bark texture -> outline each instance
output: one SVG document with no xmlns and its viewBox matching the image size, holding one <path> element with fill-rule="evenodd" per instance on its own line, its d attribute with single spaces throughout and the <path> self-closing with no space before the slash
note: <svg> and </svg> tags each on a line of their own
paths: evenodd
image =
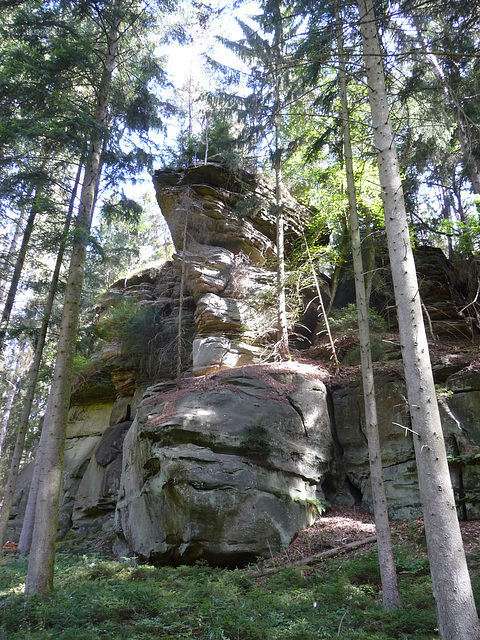
<svg viewBox="0 0 480 640">
<path fill-rule="evenodd" d="M 29 214 L 23 234 L 22 242 L 15 264 L 14 270 L 10 281 L 10 285 L 0 321 L 0 353 L 3 349 L 7 330 L 10 320 L 10 318 L 19 284 L 30 240 L 32 234 L 37 213 L 37 210 L 34 201 Z M 36 197 L 40 194 L 37 192 Z"/>
<path fill-rule="evenodd" d="M 33 362 L 30 368 L 28 385 L 23 402 L 23 407 L 17 432 L 16 439 L 0 514 L 0 555 L 5 541 L 9 517 L 17 482 L 27 431 L 28 433 L 29 420 L 34 398 L 45 343 L 51 314 L 56 295 L 59 277 L 65 249 L 65 241 L 70 225 L 79 182 L 81 175 L 81 164 L 78 169 L 70 202 L 69 210 L 64 225 L 62 236 L 62 242 L 58 252 L 49 290 L 45 304 L 42 322 L 37 338 Z M 24 553 L 28 552 L 30 545 L 29 541 L 27 549 L 24 545 Z"/>
<path fill-rule="evenodd" d="M 403 197 L 402 186 L 387 98 L 382 56 L 372 0 L 358 0 L 362 41 L 380 178 L 401 342 L 417 465 L 419 484 L 437 613 L 439 633 L 442 640 L 479 640 L 480 629 L 471 587 L 450 477 L 435 390 L 412 250 Z"/>
<path fill-rule="evenodd" d="M 384 485 L 380 442 L 375 395 L 374 377 L 369 328 L 367 295 L 363 270 L 362 250 L 356 199 L 351 139 L 350 133 L 345 62 L 343 48 L 343 36 L 339 11 L 337 2 L 337 43 L 339 58 L 339 79 L 341 99 L 341 110 L 348 198 L 352 252 L 354 272 L 359 334 L 366 427 L 375 522 L 378 541 L 378 553 L 384 605 L 386 609 L 396 609 L 401 607 L 401 603 L 388 518 L 387 502 Z"/>
<path fill-rule="evenodd" d="M 57 520 L 65 441 L 66 421 L 69 406 L 71 382 L 71 367 L 73 358 L 86 256 L 86 242 L 88 237 L 95 200 L 102 169 L 101 154 L 103 139 L 99 129 L 107 124 L 110 84 L 118 53 L 119 24 L 108 31 L 107 48 L 95 112 L 95 121 L 100 127 L 93 133 L 90 149 L 88 154 L 80 199 L 75 238 L 70 265 L 57 350 L 57 356 L 46 416 L 42 430 L 46 435 L 40 467 L 40 477 L 35 508 L 35 519 L 25 591 L 26 595 L 43 594 L 52 589 L 53 581 Z"/>
</svg>

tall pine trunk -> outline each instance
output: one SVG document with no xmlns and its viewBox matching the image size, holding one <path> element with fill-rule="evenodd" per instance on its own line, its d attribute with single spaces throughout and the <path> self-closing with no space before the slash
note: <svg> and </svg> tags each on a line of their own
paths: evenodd
<svg viewBox="0 0 480 640">
<path fill-rule="evenodd" d="M 19 380 L 20 368 L 20 360 L 18 359 L 15 371 L 11 380 L 6 380 L 9 387 L 6 397 L 5 403 L 2 407 L 2 414 L 0 424 L 0 457 L 2 456 L 3 446 L 5 442 L 6 435 L 11 412 L 16 394 Z M 0 538 L 0 555 L 1 553 L 1 548 L 4 544 Z"/>
<path fill-rule="evenodd" d="M 339 61 L 339 79 L 341 103 L 341 113 L 344 144 L 344 152 L 350 220 L 351 241 L 354 272 L 360 346 L 366 429 L 369 457 L 370 475 L 377 540 L 379 562 L 384 606 L 388 609 L 397 609 L 401 607 L 401 601 L 393 552 L 384 484 L 380 441 L 378 425 L 368 314 L 368 302 L 363 267 L 362 251 L 355 188 L 347 93 L 346 72 L 343 44 L 343 36 L 338 1 L 336 7 L 337 42 Z"/>
<path fill-rule="evenodd" d="M 22 233 L 22 228 L 28 213 L 28 207 L 24 205 L 21 210 L 19 218 L 16 222 L 14 235 L 8 248 L 6 241 L 5 242 L 5 247 L 0 264 L 1 264 L 2 274 L 0 281 L 0 305 L 4 305 L 4 300 L 7 293 L 7 286 L 12 265 L 16 263 L 17 249 Z M 26 198 L 27 202 L 31 197 L 33 192 L 33 188 Z"/>
<path fill-rule="evenodd" d="M 278 156 L 275 160 L 276 190 L 275 188 L 276 206 L 276 234 L 277 256 L 277 284 L 278 306 L 278 354 L 281 360 L 286 360 L 289 358 L 288 325 L 286 307 L 285 272 L 284 237 L 284 213 L 281 189 L 282 189 L 281 170 L 281 161 Z M 277 151 L 279 142 L 277 138 Z M 279 150 L 276 155 L 280 155 Z"/>
<path fill-rule="evenodd" d="M 442 640 L 480 640 L 480 628 L 469 577 L 448 466 L 419 294 L 419 290 L 409 233 L 401 180 L 387 98 L 382 56 L 372 0 L 358 0 L 360 19 L 359 26 L 363 44 L 363 58 L 366 72 L 388 243 L 399 325 L 419 484 L 437 615 L 439 633 Z"/>
<path fill-rule="evenodd" d="M 283 56 L 284 46 L 284 40 L 282 19 L 280 5 L 276 5 L 276 18 L 273 47 L 275 57 L 274 66 L 275 100 L 273 110 L 274 132 L 274 156 L 276 215 L 276 238 L 277 262 L 278 330 L 277 329 L 278 354 L 281 360 L 286 360 L 290 357 L 288 337 L 288 324 L 286 306 L 285 268 L 285 221 L 282 191 L 282 155 L 280 131 L 280 112 L 282 85 L 282 75 L 279 68 Z"/>
<path fill-rule="evenodd" d="M 70 401 L 72 364 L 77 331 L 86 255 L 86 245 L 89 233 L 97 189 L 100 180 L 102 167 L 101 161 L 102 139 L 101 129 L 107 124 L 110 85 L 118 54 L 119 24 L 109 30 L 103 71 L 97 93 L 97 102 L 95 110 L 95 121 L 98 126 L 92 133 L 92 141 L 87 158 L 81 194 L 74 242 L 69 271 L 57 350 L 57 356 L 44 424 L 45 442 L 42 455 L 41 471 L 35 508 L 35 519 L 25 591 L 25 595 L 44 594 L 53 587 L 54 566 L 59 498 L 61 486 L 67 415 Z"/>
<path fill-rule="evenodd" d="M 64 254 L 66 239 L 70 226 L 83 164 L 80 162 L 72 193 L 68 213 L 63 227 L 62 238 L 43 312 L 42 323 L 36 341 L 33 364 L 30 368 L 28 385 L 23 402 L 22 411 L 16 437 L 14 451 L 12 457 L 0 515 L 0 555 L 5 541 L 9 517 L 17 482 L 32 407 L 44 348 L 51 314 L 58 286 L 58 282 Z M 28 546 L 23 542 L 23 553 L 27 552 L 31 546 L 29 541 Z M 33 491 L 32 485 L 29 490 Z M 33 527 L 33 517 L 31 523 Z"/>
<path fill-rule="evenodd" d="M 17 257 L 13 273 L 10 280 L 10 286 L 6 298 L 0 321 L 0 352 L 3 351 L 6 335 L 21 276 L 27 253 L 31 236 L 33 230 L 37 212 L 36 199 L 40 194 L 37 188 L 35 195 L 23 234 L 22 241 Z"/>
</svg>

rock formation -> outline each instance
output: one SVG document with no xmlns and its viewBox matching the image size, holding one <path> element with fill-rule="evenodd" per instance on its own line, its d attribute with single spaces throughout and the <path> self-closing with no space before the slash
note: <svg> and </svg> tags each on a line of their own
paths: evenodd
<svg viewBox="0 0 480 640">
<path fill-rule="evenodd" d="M 315 379 L 315 368 L 305 366 L 302 373 L 278 365 L 274 367 L 242 367 L 187 381 L 181 391 L 165 391 L 162 385 L 148 390 L 126 439 L 122 484 L 117 507 L 120 530 L 129 547 L 140 557 L 185 563 L 204 558 L 218 564 L 233 565 L 253 561 L 259 556 L 267 556 L 288 545 L 297 532 L 313 521 L 318 501 L 324 499 L 321 486 L 329 470 L 333 444 L 323 383 Z"/>
<path fill-rule="evenodd" d="M 195 325 L 196 333 L 193 344 L 193 375 L 200 375 L 226 367 L 239 366 L 260 361 L 267 345 L 271 345 L 276 332 L 275 283 L 275 272 L 264 265 L 275 257 L 275 216 L 272 210 L 274 191 L 265 180 L 244 171 L 231 172 L 216 164 L 206 164 L 180 171 L 166 170 L 157 172 L 154 177 L 158 201 L 171 231 L 175 248 L 185 265 L 187 289 L 195 304 Z M 286 244 L 291 244 L 301 239 L 303 225 L 311 214 L 306 208 L 285 194 Z"/>
<path fill-rule="evenodd" d="M 274 362 L 275 324 L 275 275 L 269 265 L 274 256 L 275 221 L 270 208 L 274 193 L 265 181 L 243 171 L 232 172 L 211 163 L 178 171 L 159 171 L 154 178 L 159 204 L 172 232 L 176 253 L 172 260 L 115 283 L 97 302 L 99 336 L 103 339 L 102 363 L 90 367 L 75 386 L 67 435 L 61 515 L 61 529 L 79 535 L 98 530 L 115 534 L 118 555 L 132 554 L 157 562 L 188 562 L 203 558 L 222 565 L 236 565 L 280 551 L 314 516 L 316 507 L 325 500 L 371 507 L 368 460 L 360 378 L 348 383 L 334 379 L 319 366 Z M 460 515 L 465 518 L 480 518 L 478 495 L 480 436 L 476 417 L 480 411 L 480 373 L 469 368 L 468 356 L 447 356 L 435 364 L 443 421 Z M 394 362 L 377 375 L 376 385 L 387 494 L 391 516 L 404 518 L 419 514 L 415 464 L 401 364 Z M 449 263 L 437 249 L 420 251 L 421 295 L 434 335 L 471 335 L 471 326 L 463 318 L 452 282 Z M 289 246 L 301 238 L 302 223 L 310 212 L 288 197 L 287 224 Z M 314 300 L 305 296 L 304 342 L 314 341 L 318 316 Z M 23 472 L 13 512 L 12 531 L 17 533 L 28 484 L 28 469 Z M 177 336 L 181 319 L 183 384 L 176 390 Z"/>
</svg>

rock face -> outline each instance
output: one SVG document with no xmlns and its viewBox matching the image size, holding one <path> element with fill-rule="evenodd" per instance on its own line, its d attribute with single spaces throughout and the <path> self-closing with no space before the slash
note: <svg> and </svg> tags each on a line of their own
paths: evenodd
<svg viewBox="0 0 480 640">
<path fill-rule="evenodd" d="M 123 442 L 132 422 L 125 421 L 108 427 L 104 432 L 91 457 L 76 492 L 72 514 L 72 526 L 79 534 L 91 532 L 94 528 L 103 529 L 105 516 L 113 513 L 116 507 L 121 477 L 122 467 Z"/>
<path fill-rule="evenodd" d="M 275 257 L 276 226 L 274 209 L 275 189 L 262 177 L 243 170 L 231 171 L 216 163 L 209 163 L 178 170 L 161 170 L 154 173 L 154 182 L 160 207 L 168 223 L 176 250 L 196 252 L 199 245 L 221 247 L 235 254 L 244 254 L 253 265 L 263 265 L 266 260 Z M 291 198 L 287 192 L 282 195 L 285 204 L 286 240 L 287 245 L 302 236 L 303 224 L 311 215 L 310 210 Z M 185 248 L 184 243 L 185 225 L 187 230 Z"/>
<path fill-rule="evenodd" d="M 224 368 L 259 362 L 269 340 L 275 333 L 275 308 L 269 300 L 273 300 L 275 276 L 273 272 L 255 267 L 248 263 L 243 256 L 218 247 L 198 249 L 196 254 L 184 252 L 183 257 L 186 262 L 187 274 L 187 286 L 195 305 L 194 321 L 195 325 L 195 334 L 192 350 L 192 371 L 194 375 L 201 375 Z"/>
<path fill-rule="evenodd" d="M 480 433 L 477 417 L 480 411 L 480 372 L 470 372 L 466 368 L 445 378 L 442 374 L 447 368 L 437 367 L 437 375 L 442 384 L 439 393 L 439 403 L 445 440 L 459 517 L 470 520 L 480 518 L 480 493 L 478 489 L 480 478 Z M 404 379 L 398 374 L 377 375 L 375 384 L 385 486 L 390 516 L 398 519 L 421 516 L 421 507 L 418 490 L 415 458 L 410 428 L 410 421 Z M 369 467 L 361 384 L 358 382 L 332 392 L 335 424 L 334 435 L 340 457 L 336 459 L 341 471 L 338 477 L 341 484 L 334 486 L 334 496 L 327 494 L 329 498 L 348 503 L 353 498 L 367 510 L 373 510 L 369 477 Z"/>
<path fill-rule="evenodd" d="M 259 362 L 266 349 L 271 351 L 276 336 L 275 272 L 264 267 L 264 263 L 275 258 L 276 223 L 274 209 L 274 189 L 262 178 L 240 170 L 234 173 L 217 164 L 206 164 L 179 171 L 167 170 L 155 172 L 154 181 L 158 202 L 169 225 L 177 254 L 186 265 L 186 284 L 195 305 L 195 334 L 192 366 L 194 375 L 201 375 L 224 368 Z M 286 245 L 290 245 L 302 239 L 303 225 L 311 215 L 310 211 L 285 193 Z"/>
<path fill-rule="evenodd" d="M 265 180 L 244 171 L 231 172 L 216 164 L 207 164 L 179 171 L 167 170 L 156 172 L 154 179 L 158 202 L 170 228 L 176 251 L 173 259 L 157 269 L 152 268 L 112 285 L 107 293 L 98 300 L 97 309 L 99 316 L 98 330 L 105 339 L 102 355 L 112 375 L 113 384 L 121 395 L 131 394 L 139 380 L 169 379 L 175 376 L 175 345 L 180 304 L 182 308 L 183 343 L 187 345 L 183 357 L 183 368 L 198 376 L 224 368 L 260 362 L 272 348 L 276 336 L 275 271 L 264 267 L 265 261 L 275 259 L 275 216 L 272 210 L 274 191 Z M 112 329 L 113 311 L 128 301 L 135 302 L 139 309 L 149 310 L 161 320 L 151 341 L 150 352 L 144 354 L 144 361 L 155 362 L 147 370 L 138 362 L 132 363 L 131 351 Z M 287 244 L 301 239 L 302 225 L 312 213 L 285 193 Z M 180 289 L 183 276 L 185 283 L 181 302 Z"/>
<path fill-rule="evenodd" d="M 180 302 L 180 292 L 181 272 L 177 262 L 168 261 L 163 265 L 146 269 L 129 278 L 120 280 L 112 285 L 106 293 L 97 300 L 96 307 L 98 318 L 96 331 L 103 338 L 102 357 L 118 396 L 129 397 L 146 381 L 158 379 L 169 379 L 175 376 L 176 340 Z M 195 332 L 194 317 L 195 308 L 192 297 L 186 294 L 183 299 L 182 319 L 183 339 L 186 346 L 182 354 L 185 368 L 191 365 L 191 343 Z M 124 335 L 123 328 L 129 324 L 132 328 L 128 335 Z"/>
<path fill-rule="evenodd" d="M 459 275 L 452 264 L 445 256 L 441 248 L 427 247 L 416 248 L 415 255 L 418 278 L 420 285 L 420 293 L 424 302 L 424 317 L 427 330 L 433 338 L 443 337 L 471 339 L 474 334 L 473 317 L 469 319 L 468 314 L 471 300 L 468 296 L 467 274 Z"/>
<path fill-rule="evenodd" d="M 360 371 L 355 382 L 341 384 L 325 374 L 327 389 L 321 380 L 322 366 L 310 368 L 293 363 L 280 366 L 273 361 L 276 317 L 274 273 L 264 262 L 274 257 L 275 222 L 271 207 L 273 190 L 261 179 L 241 171 L 234 174 L 217 165 L 204 165 L 180 171 L 161 171 L 154 176 L 158 200 L 171 229 L 177 253 L 172 260 L 117 282 L 97 301 L 98 333 L 103 339 L 102 362 L 90 365 L 75 384 L 67 434 L 60 519 L 61 532 L 73 531 L 77 535 L 99 530 L 116 536 L 119 556 L 133 554 L 155 562 L 190 562 L 202 558 L 218 564 L 237 565 L 277 552 L 313 519 L 318 499 L 372 508 Z M 471 370 L 468 359 L 450 355 L 435 364 L 443 424 L 460 517 L 480 519 L 480 426 L 480 372 Z M 415 462 L 401 365 L 397 362 L 377 375 L 376 386 L 386 489 L 391 517 L 402 518 L 420 514 Z M 421 294 L 434 335 L 467 336 L 472 327 L 460 314 L 466 303 L 452 287 L 451 266 L 440 251 L 421 248 L 418 263 L 422 277 Z M 302 291 L 305 312 L 299 323 L 300 342 L 308 344 L 318 324 L 317 290 Z M 29 483 L 29 468 L 22 473 L 12 513 L 12 538 L 18 536 Z M 309 212 L 287 197 L 288 243 L 300 238 L 301 221 Z M 175 390 L 178 327 L 181 320 L 183 378 L 180 390 Z M 320 277 L 324 289 L 329 281 Z"/>
<path fill-rule="evenodd" d="M 323 383 L 283 367 L 247 367 L 208 376 L 200 381 L 191 380 L 183 390 L 159 393 L 155 387 L 148 391 L 125 441 L 125 457 L 117 513 L 119 528 L 130 549 L 138 556 L 160 561 L 189 562 L 203 558 L 216 564 L 237 565 L 276 553 L 289 544 L 297 532 L 312 522 L 317 500 L 324 498 L 321 485 L 329 471 L 333 444 Z"/>
</svg>

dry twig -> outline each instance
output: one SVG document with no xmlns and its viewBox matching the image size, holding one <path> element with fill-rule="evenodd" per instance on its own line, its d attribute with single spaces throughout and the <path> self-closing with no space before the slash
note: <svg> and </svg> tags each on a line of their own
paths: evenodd
<svg viewBox="0 0 480 640">
<path fill-rule="evenodd" d="M 377 540 L 376 536 L 373 536 L 356 541 L 337 547 L 328 550 L 290 563 L 288 566 L 302 566 L 330 557 L 338 555 L 359 547 L 376 542 Z M 246 575 L 253 577 L 258 577 L 271 574 L 286 568 L 286 565 L 279 567 L 275 566 L 253 571 L 245 571 Z"/>
</svg>

